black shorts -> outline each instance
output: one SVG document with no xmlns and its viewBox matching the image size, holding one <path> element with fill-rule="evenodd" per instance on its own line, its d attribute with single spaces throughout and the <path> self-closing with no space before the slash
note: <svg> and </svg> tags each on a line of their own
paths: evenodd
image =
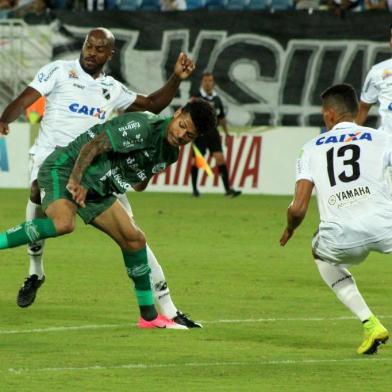
<svg viewBox="0 0 392 392">
<path fill-rule="evenodd" d="M 223 152 L 221 138 L 219 133 L 218 130 L 214 130 L 209 133 L 210 134 L 198 136 L 195 140 L 194 143 L 203 155 L 205 156 L 207 148 L 211 153 L 218 152 Z"/>
</svg>

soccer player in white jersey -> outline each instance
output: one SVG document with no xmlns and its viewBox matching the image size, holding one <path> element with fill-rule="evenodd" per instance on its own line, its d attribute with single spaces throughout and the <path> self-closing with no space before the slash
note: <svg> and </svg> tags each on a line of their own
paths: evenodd
<svg viewBox="0 0 392 392">
<path fill-rule="evenodd" d="M 373 66 L 368 73 L 363 86 L 360 98 L 359 109 L 355 122 L 360 125 L 364 124 L 367 118 L 369 111 L 373 104 L 379 102 L 379 114 L 381 118 L 381 122 L 380 129 L 392 134 L 392 59 L 388 59 Z M 390 27 L 390 38 L 389 45 L 392 50 L 392 24 Z"/>
<path fill-rule="evenodd" d="M 26 211 L 27 221 L 42 217 L 43 213 L 41 208 L 39 191 L 37 183 L 37 173 L 44 160 L 58 146 L 65 146 L 86 130 L 97 124 L 106 121 L 113 111 L 149 111 L 158 114 L 171 102 L 182 80 L 187 78 L 194 71 L 194 63 L 182 52 L 175 65 L 173 74 L 162 88 L 147 96 L 137 94 L 129 90 L 123 84 L 103 73 L 103 67 L 113 57 L 115 37 L 108 29 L 96 28 L 88 32 L 78 60 L 68 61 L 61 60 L 52 62 L 40 69 L 31 83 L 16 99 L 7 106 L 0 118 L 0 134 L 6 135 L 9 131 L 9 124 L 15 120 L 34 102 L 41 96 L 46 96 L 45 114 L 42 120 L 38 137 L 30 151 L 32 164 L 30 180 L 31 192 Z M 151 249 L 147 246 L 148 261 L 150 266 L 155 300 L 163 315 L 189 328 L 202 327 L 199 323 L 194 322 L 177 309 L 171 298 L 163 272 Z M 44 283 L 45 277 L 42 256 L 44 243 L 42 241 L 29 245 L 30 264 L 29 275 L 18 294 L 17 303 L 20 307 L 28 307 L 34 302 L 38 288 Z M 121 195 L 119 199 L 129 214 L 133 215 L 126 195 Z"/>
<path fill-rule="evenodd" d="M 361 262 L 373 251 L 387 254 L 392 253 L 392 199 L 383 175 L 385 168 L 392 165 L 392 136 L 382 131 L 357 125 L 354 120 L 357 113 L 358 101 L 354 90 L 351 85 L 341 84 L 330 87 L 322 95 L 322 112 L 328 132 L 317 136 L 304 145 L 297 163 L 296 186 L 294 198 L 288 209 L 287 224 L 279 243 L 284 246 L 304 219 L 312 192 L 315 187 L 320 218 L 320 224 L 312 242 L 313 255 L 322 278 L 346 307 L 364 324 L 364 340 L 357 350 L 358 354 L 374 354 L 380 343 L 385 343 L 389 336 L 388 332 L 368 307 L 358 289 L 351 273 L 346 268 Z"/>
</svg>

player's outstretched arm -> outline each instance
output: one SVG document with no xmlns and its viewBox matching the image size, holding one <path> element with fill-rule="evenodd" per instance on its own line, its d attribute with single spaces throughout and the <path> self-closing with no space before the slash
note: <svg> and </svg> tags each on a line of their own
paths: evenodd
<svg viewBox="0 0 392 392">
<path fill-rule="evenodd" d="M 68 182 L 67 187 L 68 191 L 72 194 L 73 200 L 79 205 L 84 208 L 85 206 L 85 199 L 88 191 L 80 184 L 84 173 L 95 157 L 101 154 L 112 150 L 112 146 L 106 132 L 102 132 L 89 142 L 82 147 L 77 158 Z"/>
<path fill-rule="evenodd" d="M 314 185 L 312 181 L 306 180 L 298 180 L 296 183 L 296 188 L 294 198 L 289 207 L 287 213 L 287 225 L 281 237 L 280 241 L 280 245 L 283 246 L 287 243 L 292 236 L 295 230 L 302 222 L 305 217 L 307 210 L 309 205 L 310 199 Z"/>
<path fill-rule="evenodd" d="M 175 95 L 182 80 L 186 79 L 191 75 L 195 68 L 195 66 L 191 59 L 189 59 L 185 53 L 181 52 L 175 65 L 173 73 L 167 82 L 162 88 L 147 96 L 137 95 L 136 99 L 131 106 L 126 109 L 127 112 L 134 111 L 149 111 L 155 113 L 159 113 L 170 104 Z"/>
<path fill-rule="evenodd" d="M 9 134 L 9 124 L 17 119 L 25 110 L 28 107 L 41 97 L 41 95 L 38 91 L 31 87 L 27 87 L 21 94 L 6 107 L 0 118 L 0 134 L 5 135 Z"/>
<path fill-rule="evenodd" d="M 361 102 L 360 100 L 358 113 L 355 120 L 355 123 L 359 125 L 363 125 L 365 122 L 368 116 L 368 113 L 372 105 L 373 104 L 369 104 L 362 101 Z"/>
</svg>

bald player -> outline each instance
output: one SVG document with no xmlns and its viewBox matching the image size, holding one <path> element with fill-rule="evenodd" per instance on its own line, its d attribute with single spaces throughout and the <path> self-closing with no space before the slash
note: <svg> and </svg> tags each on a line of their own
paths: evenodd
<svg viewBox="0 0 392 392">
<path fill-rule="evenodd" d="M 39 169 L 46 158 L 58 147 L 66 146 L 86 130 L 107 120 L 114 111 L 128 112 L 135 111 L 147 111 L 158 113 L 168 106 L 175 94 L 182 80 L 187 79 L 194 69 L 194 64 L 184 53 L 180 54 L 174 67 L 174 72 L 163 87 L 147 96 L 141 95 L 131 91 L 121 83 L 103 72 L 103 68 L 114 56 L 115 36 L 106 28 L 93 28 L 86 37 L 78 60 L 58 60 L 46 65 L 39 70 L 34 79 L 19 96 L 6 107 L 0 118 L 0 134 L 7 135 L 9 131 L 9 124 L 16 120 L 32 103 L 42 96 L 46 97 L 45 114 L 40 125 L 39 134 L 30 151 L 30 177 L 31 191 L 26 210 L 26 221 L 44 217 L 42 209 L 37 179 Z M 153 285 L 154 298 L 163 315 L 189 328 L 202 327 L 199 323 L 192 321 L 179 311 L 172 301 L 162 269 L 150 248 L 147 245 L 147 253 Z M 17 295 L 17 304 L 21 307 L 29 307 L 34 301 L 38 290 L 45 280 L 43 264 L 43 253 L 44 241 L 38 241 L 27 246 L 30 259 L 29 275 Z M 117 196 L 128 214 L 132 216 L 132 210 L 125 194 Z"/>
</svg>

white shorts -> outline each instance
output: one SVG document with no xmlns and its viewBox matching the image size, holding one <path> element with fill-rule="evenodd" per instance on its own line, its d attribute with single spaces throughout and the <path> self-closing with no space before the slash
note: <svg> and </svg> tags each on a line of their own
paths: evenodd
<svg viewBox="0 0 392 392">
<path fill-rule="evenodd" d="M 37 181 L 38 172 L 41 166 L 44 161 L 52 152 L 52 150 L 47 150 L 41 152 L 37 154 L 30 154 L 29 157 L 29 166 L 30 184 L 32 184 L 36 179 Z"/>
<path fill-rule="evenodd" d="M 333 246 L 331 243 L 325 241 L 320 237 L 318 231 L 313 238 L 312 243 L 312 247 L 314 255 L 322 260 L 333 264 L 346 265 L 348 266 L 358 264 L 365 260 L 371 251 L 380 252 L 378 253 L 388 254 L 392 253 L 392 236 L 389 236 L 379 241 L 344 249 Z"/>
</svg>

